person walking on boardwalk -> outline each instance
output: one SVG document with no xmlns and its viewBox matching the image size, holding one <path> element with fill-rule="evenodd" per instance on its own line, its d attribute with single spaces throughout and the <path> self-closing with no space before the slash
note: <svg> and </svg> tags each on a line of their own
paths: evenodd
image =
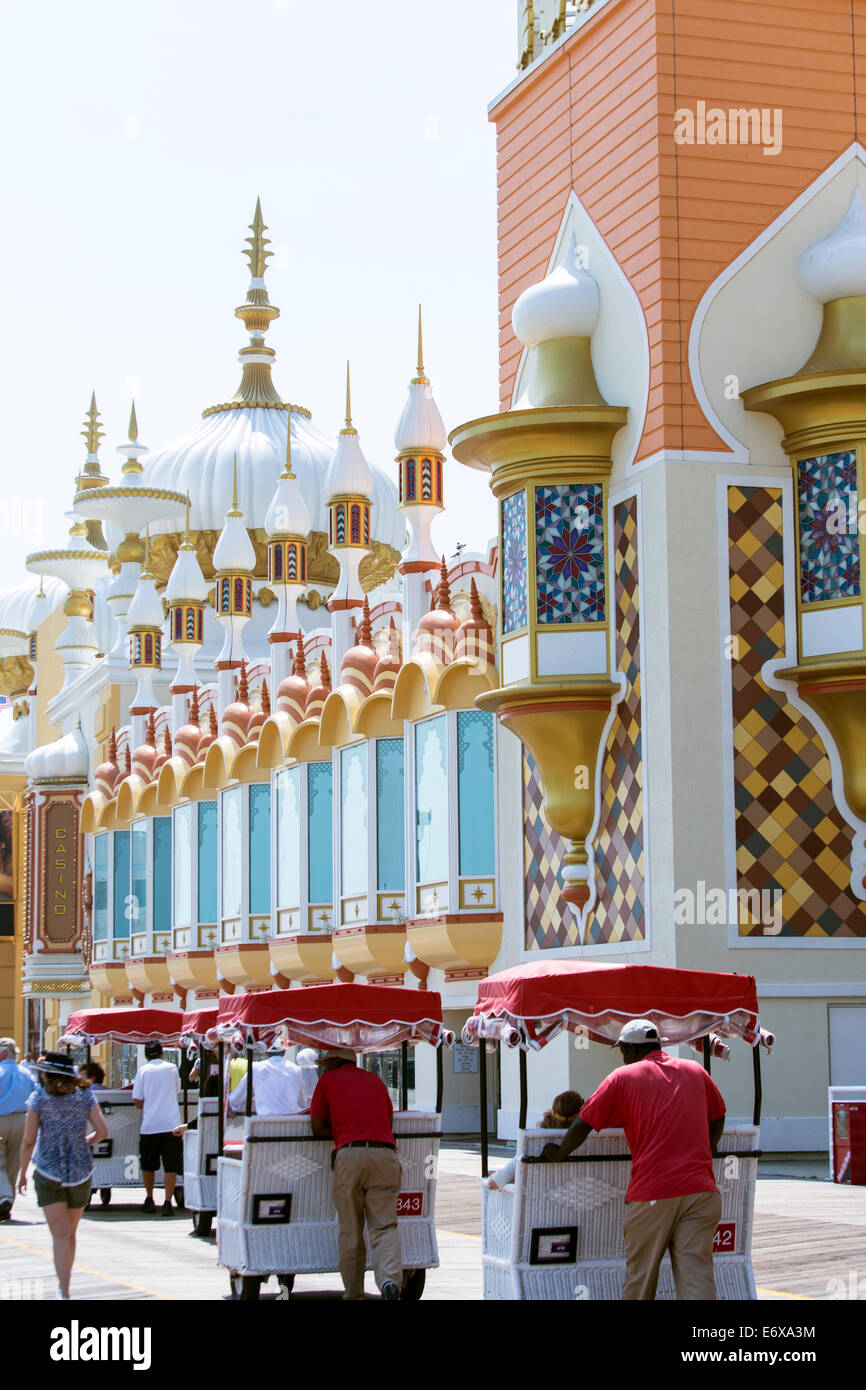
<svg viewBox="0 0 866 1390">
<path fill-rule="evenodd" d="M 681 1300 L 714 1300 L 713 1239 L 721 1213 L 721 1198 L 714 1179 L 712 1157 L 724 1128 L 725 1104 L 720 1091 L 700 1063 L 673 1058 L 661 1049 L 659 1032 L 650 1019 L 636 1019 L 623 1026 L 618 1041 L 624 1065 L 609 1075 L 581 1108 L 579 1116 L 560 1144 L 547 1144 L 541 1154 L 546 1161 L 561 1162 L 595 1130 L 624 1127 L 632 1159 L 632 1176 L 627 1190 L 624 1225 L 627 1265 L 622 1300 L 654 1300 L 662 1257 L 669 1249 L 677 1296 Z"/>
<path fill-rule="evenodd" d="M 10 1219 L 18 1179 L 21 1144 L 25 1126 L 27 1100 L 37 1084 L 29 1070 L 17 1064 L 18 1050 L 14 1038 L 0 1038 L 0 1221 Z"/>
<path fill-rule="evenodd" d="M 139 1150 L 146 1197 L 142 1210 L 152 1213 L 156 1210 L 153 1195 L 156 1172 L 161 1162 L 164 1173 L 164 1201 L 162 1207 L 163 1216 L 172 1216 L 172 1200 L 178 1173 L 182 1172 L 182 1141 L 175 1132 L 182 1125 L 178 1096 L 181 1086 L 178 1068 L 163 1059 L 162 1044 L 152 1039 L 144 1047 L 146 1062 L 137 1072 L 132 1092 L 134 1105 L 142 1110 Z"/>
<path fill-rule="evenodd" d="M 38 1204 L 43 1210 L 52 1236 L 55 1268 L 58 1280 L 57 1299 L 67 1300 L 75 1255 L 77 1227 L 90 1198 L 93 1161 L 90 1145 L 107 1137 L 107 1125 L 91 1090 L 80 1087 L 80 1078 L 71 1058 L 65 1054 L 50 1052 L 37 1064 L 42 1084 L 29 1095 L 21 1155 L 21 1172 L 17 1190 L 23 1195 L 27 1188 L 27 1168 L 32 1155 L 34 1159 L 34 1185 Z"/>
<path fill-rule="evenodd" d="M 339 1266 L 347 1300 L 363 1299 L 366 1256 L 364 1233 L 365 1219 L 370 1240 L 376 1283 L 385 1301 L 400 1301 L 402 1289 L 402 1259 L 397 1217 L 397 1202 L 401 1180 L 401 1169 L 392 1128 L 393 1107 L 386 1087 L 378 1076 L 357 1067 L 355 1053 L 348 1049 L 332 1049 L 323 1054 L 323 1069 L 309 1107 L 314 1135 L 334 1139 L 334 1198 L 339 1224 Z"/>
</svg>

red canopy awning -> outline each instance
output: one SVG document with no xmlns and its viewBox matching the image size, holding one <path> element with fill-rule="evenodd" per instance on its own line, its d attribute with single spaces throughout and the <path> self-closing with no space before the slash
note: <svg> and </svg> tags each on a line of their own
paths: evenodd
<svg viewBox="0 0 866 1390">
<path fill-rule="evenodd" d="M 155 1008 L 103 1008 L 74 1012 L 69 1016 L 61 1042 L 67 1045 L 94 1044 L 109 1040 L 132 1044 L 139 1044 L 152 1040 L 174 1045 L 179 1041 L 182 1029 L 183 1015 L 179 1010 Z"/>
<path fill-rule="evenodd" d="M 678 1044 L 715 1032 L 722 1036 L 739 1036 L 754 1045 L 760 1033 L 755 979 L 751 976 L 644 965 L 574 961 L 532 962 L 492 975 L 480 982 L 475 1010 L 463 1033 L 467 1043 L 483 1038 L 500 1038 L 510 1044 L 541 1048 L 564 1027 L 574 1032 L 583 1030 L 595 1041 L 614 1043 L 624 1022 L 642 1016 L 656 1023 L 663 1043 Z"/>
<path fill-rule="evenodd" d="M 440 994 L 430 991 L 370 984 L 342 983 L 277 991 L 273 990 L 222 998 L 219 1002 L 219 1034 L 245 1042 L 249 1040 L 269 1041 L 280 1031 L 293 1043 L 321 1048 L 346 1047 L 360 1052 L 381 1050 L 419 1041 L 438 1044 L 442 1036 L 442 1015 Z"/>
<path fill-rule="evenodd" d="M 182 1036 L 185 1042 L 201 1042 L 205 1040 L 206 1034 L 217 1026 L 218 1020 L 218 1007 L 215 1002 L 213 1005 L 190 1011 L 185 1011 L 182 1016 Z"/>
</svg>

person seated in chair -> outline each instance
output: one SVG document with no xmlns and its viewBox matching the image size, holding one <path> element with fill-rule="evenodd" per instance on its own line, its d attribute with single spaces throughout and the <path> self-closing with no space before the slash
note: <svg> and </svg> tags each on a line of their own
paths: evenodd
<svg viewBox="0 0 866 1390">
<path fill-rule="evenodd" d="M 538 1128 L 568 1130 L 578 1115 L 585 1101 L 577 1091 L 568 1090 L 556 1096 L 550 1108 L 539 1121 Z M 487 1178 L 487 1187 L 493 1191 L 515 1181 L 518 1161 L 516 1156 L 498 1170 Z"/>
</svg>

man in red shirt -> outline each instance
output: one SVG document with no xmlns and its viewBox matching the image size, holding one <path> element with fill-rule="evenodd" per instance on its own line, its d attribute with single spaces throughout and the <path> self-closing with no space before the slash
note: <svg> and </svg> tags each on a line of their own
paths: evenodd
<svg viewBox="0 0 866 1390">
<path fill-rule="evenodd" d="M 624 1065 L 605 1079 L 586 1103 L 560 1145 L 548 1144 L 541 1155 L 548 1161 L 561 1162 L 595 1130 L 623 1127 L 632 1157 L 632 1175 L 626 1195 L 624 1230 L 627 1258 L 626 1277 L 621 1297 L 625 1300 L 654 1300 L 659 1270 L 665 1251 L 669 1249 L 677 1296 L 681 1300 L 715 1300 L 712 1243 L 721 1213 L 721 1199 L 713 1176 L 712 1155 L 724 1129 L 725 1104 L 720 1091 L 700 1063 L 672 1058 L 661 1049 L 658 1030 L 650 1020 L 638 1019 L 625 1024 L 618 1038 Z"/>
<path fill-rule="evenodd" d="M 323 1056 L 324 1073 L 317 1084 L 310 1106 L 313 1135 L 335 1139 L 334 1198 L 338 1216 L 340 1272 L 347 1300 L 363 1299 L 366 1252 L 364 1236 L 365 1216 L 371 1244 L 375 1278 L 384 1300 L 400 1301 L 402 1284 L 402 1254 L 397 1218 L 397 1202 L 401 1181 L 401 1169 L 391 1125 L 393 1109 L 386 1085 L 373 1073 L 357 1068 L 355 1054 L 349 1049 L 333 1049 Z"/>
</svg>

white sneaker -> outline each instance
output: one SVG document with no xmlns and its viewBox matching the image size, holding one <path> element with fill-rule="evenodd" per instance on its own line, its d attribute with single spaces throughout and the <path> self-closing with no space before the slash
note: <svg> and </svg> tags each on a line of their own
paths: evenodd
<svg viewBox="0 0 866 1390">
<path fill-rule="evenodd" d="M 58 1286 L 56 1292 L 55 1297 L 55 1301 L 70 1301 L 69 1296 L 62 1293 L 60 1286 Z"/>
</svg>

